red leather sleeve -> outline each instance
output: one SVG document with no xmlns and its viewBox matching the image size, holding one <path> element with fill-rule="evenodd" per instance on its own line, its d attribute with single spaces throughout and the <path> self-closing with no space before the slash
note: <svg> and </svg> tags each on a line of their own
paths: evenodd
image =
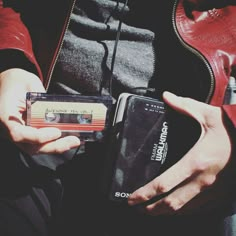
<svg viewBox="0 0 236 236">
<path fill-rule="evenodd" d="M 12 49 L 19 50 L 23 53 L 30 62 L 34 64 L 37 70 L 39 76 L 42 80 L 42 74 L 40 69 L 33 52 L 31 38 L 28 30 L 21 20 L 20 15 L 20 14 L 15 12 L 13 9 L 9 8 L 5 8 L 4 9 L 2 0 L 0 0 L 0 50 L 8 49 Z"/>
<path fill-rule="evenodd" d="M 231 121 L 235 128 L 236 128 L 236 104 L 234 105 L 223 105 L 223 109 L 226 114 Z"/>
</svg>

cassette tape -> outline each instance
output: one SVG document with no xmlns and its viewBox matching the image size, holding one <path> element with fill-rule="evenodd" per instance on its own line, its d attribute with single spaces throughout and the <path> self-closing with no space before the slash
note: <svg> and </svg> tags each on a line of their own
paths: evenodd
<svg viewBox="0 0 236 236">
<path fill-rule="evenodd" d="M 26 95 L 26 104 L 27 112 L 26 125 L 37 128 L 50 127 L 55 127 L 61 130 L 63 135 L 70 135 L 70 134 L 78 136 L 82 141 L 93 141 L 102 140 L 109 127 L 109 120 L 112 104 L 112 98 L 109 96 L 95 96 L 73 95 L 57 95 L 44 93 L 28 92 Z"/>
</svg>

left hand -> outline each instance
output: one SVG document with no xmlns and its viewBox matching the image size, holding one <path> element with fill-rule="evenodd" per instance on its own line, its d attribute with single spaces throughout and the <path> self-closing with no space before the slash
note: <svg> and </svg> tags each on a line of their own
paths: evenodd
<svg viewBox="0 0 236 236">
<path fill-rule="evenodd" d="M 143 211 L 150 215 L 185 214 L 189 212 L 193 213 L 203 207 L 203 208 L 214 201 L 218 198 L 222 197 L 223 191 L 218 191 L 217 189 L 222 181 L 220 181 L 219 175 L 226 167 L 230 161 L 231 153 L 231 142 L 223 121 L 223 113 L 220 107 L 212 106 L 189 98 L 179 97 L 168 92 L 164 92 L 163 97 L 164 101 L 171 107 L 177 111 L 193 118 L 201 125 L 201 135 L 199 139 L 191 149 L 175 164 L 163 173 L 147 184 L 131 194 L 128 200 L 128 205 L 134 205 L 143 203 L 161 194 L 171 191 L 168 195 L 147 205 L 140 206 Z"/>
</svg>

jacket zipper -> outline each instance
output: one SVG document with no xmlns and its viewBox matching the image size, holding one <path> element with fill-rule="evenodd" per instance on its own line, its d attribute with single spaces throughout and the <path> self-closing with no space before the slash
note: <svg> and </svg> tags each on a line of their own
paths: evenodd
<svg viewBox="0 0 236 236">
<path fill-rule="evenodd" d="M 65 34 L 68 29 L 70 23 L 71 17 L 71 15 L 73 11 L 75 4 L 76 0 L 73 0 L 71 8 L 68 14 L 67 22 L 65 24 L 64 30 L 61 35 L 62 39 L 59 43 L 58 48 L 58 49 L 55 55 L 55 59 L 52 63 L 51 67 L 47 81 L 46 88 L 46 90 L 47 92 L 51 81 L 52 75 L 57 61 L 62 48 L 63 42 L 64 42 L 64 38 Z"/>
<path fill-rule="evenodd" d="M 179 34 L 177 28 L 175 21 L 175 14 L 177 6 L 177 4 L 179 0 L 175 0 L 175 1 L 172 14 L 172 22 L 174 31 L 181 44 L 187 49 L 202 60 L 206 66 L 210 74 L 210 88 L 207 96 L 205 100 L 206 103 L 210 103 L 210 100 L 213 94 L 215 83 L 215 77 L 212 69 L 209 63 L 205 58 L 200 52 L 189 45 L 185 43 L 185 42 Z"/>
</svg>

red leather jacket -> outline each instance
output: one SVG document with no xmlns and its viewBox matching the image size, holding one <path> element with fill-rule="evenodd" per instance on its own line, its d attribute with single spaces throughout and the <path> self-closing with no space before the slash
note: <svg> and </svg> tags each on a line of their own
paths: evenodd
<svg viewBox="0 0 236 236">
<path fill-rule="evenodd" d="M 221 106 L 236 127 L 236 105 L 222 105 L 225 92 L 228 82 L 230 76 L 236 76 L 236 4 L 230 4 L 217 6 L 217 8 L 207 7 L 200 9 L 197 4 L 192 8 L 185 8 L 185 0 L 177 0 L 175 7 L 175 30 L 182 43 L 191 50 L 195 50 L 201 52 L 201 54 L 209 64 L 209 69 L 212 75 L 212 86 L 209 92 L 210 98 L 209 104 Z M 47 89 L 50 80 L 50 76 L 53 69 L 55 60 L 62 41 L 63 35 L 66 29 L 71 10 L 75 1 L 73 0 L 62 0 L 46 2 L 46 0 L 38 1 L 29 1 L 30 3 L 24 4 L 25 0 L 18 3 L 7 4 L 8 1 L 0 0 L 0 50 L 9 49 L 16 49 L 22 51 L 29 61 L 35 65 L 39 76 Z M 28 31 L 34 31 L 29 19 L 33 17 L 37 24 L 39 33 L 42 28 L 42 34 L 35 35 L 37 43 L 32 46 L 32 40 Z M 34 14 L 26 13 L 25 8 L 31 9 Z M 51 18 L 51 11 L 55 12 L 57 8 L 56 14 Z M 28 22 L 27 29 L 23 21 Z M 42 48 L 43 46 L 44 50 L 36 50 Z M 190 2 L 198 2 L 193 0 Z"/>
</svg>

